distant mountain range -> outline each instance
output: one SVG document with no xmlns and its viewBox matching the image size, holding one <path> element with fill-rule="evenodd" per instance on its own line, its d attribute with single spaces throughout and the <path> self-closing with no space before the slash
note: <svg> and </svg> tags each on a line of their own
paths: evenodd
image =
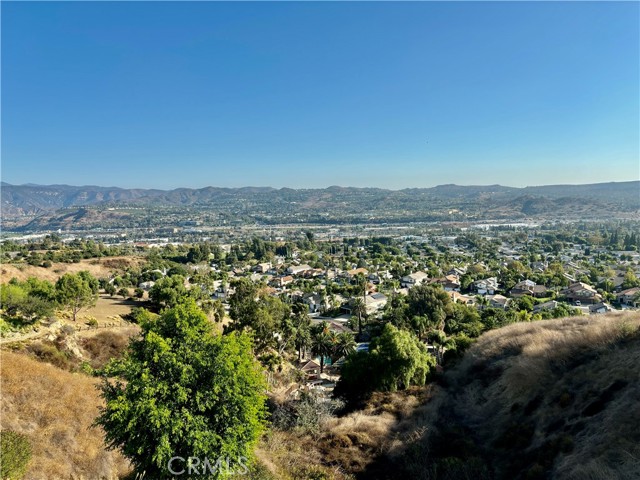
<svg viewBox="0 0 640 480">
<path fill-rule="evenodd" d="M 580 185 L 553 185 L 517 188 L 498 185 L 476 186 L 442 185 L 430 188 L 417 188 L 394 190 L 332 186 L 324 189 L 301 189 L 261 187 L 228 188 L 210 187 L 198 189 L 180 188 L 172 190 L 142 189 L 126 189 L 114 187 L 51 185 L 15 185 L 1 183 L 1 199 L 3 223 L 43 217 L 37 222 L 38 228 L 45 228 L 48 219 L 61 209 L 124 207 L 206 209 L 256 222 L 327 222 L 345 220 L 352 222 L 411 221 L 426 221 L 470 219 L 514 218 L 570 215 L 574 217 L 610 217 L 636 215 L 640 209 L 640 181 L 630 181 Z"/>
</svg>

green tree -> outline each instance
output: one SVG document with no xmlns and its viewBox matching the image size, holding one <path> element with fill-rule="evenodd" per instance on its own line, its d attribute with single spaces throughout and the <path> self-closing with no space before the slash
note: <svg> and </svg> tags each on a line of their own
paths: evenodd
<svg viewBox="0 0 640 480">
<path fill-rule="evenodd" d="M 311 346 L 311 321 L 308 312 L 309 310 L 306 304 L 299 302 L 295 302 L 292 306 L 292 322 L 295 329 L 293 341 L 298 353 L 298 361 L 302 360 L 304 352 Z"/>
<path fill-rule="evenodd" d="M 325 359 L 331 357 L 334 351 L 334 346 L 337 340 L 335 334 L 330 330 L 327 322 L 322 322 L 311 327 L 311 346 L 313 354 L 318 356 L 320 359 L 320 364 L 321 374 L 324 370 Z"/>
<path fill-rule="evenodd" d="M 256 350 L 260 352 L 268 348 L 277 346 L 278 340 L 278 334 L 282 334 L 281 327 L 285 324 L 291 313 L 290 307 L 279 298 L 259 292 L 257 286 L 247 279 L 242 279 L 236 284 L 236 291 L 230 298 L 230 315 L 233 320 L 231 324 L 227 326 L 227 330 L 247 330 L 253 334 Z"/>
<path fill-rule="evenodd" d="M 87 272 L 84 271 L 77 274 L 72 274 L 68 273 L 59 278 L 55 285 L 56 297 L 59 304 L 66 308 L 70 309 L 73 315 L 73 320 L 76 321 L 78 312 L 82 309 L 94 306 L 97 300 L 98 294 L 98 281 Z"/>
<path fill-rule="evenodd" d="M 419 285 L 409 289 L 408 300 L 408 313 L 413 317 L 426 317 L 428 323 L 431 329 L 443 330 L 445 326 L 445 320 L 453 314 L 453 304 L 448 294 L 438 285 Z"/>
<path fill-rule="evenodd" d="M 0 302 L 5 313 L 11 316 L 16 316 L 21 308 L 28 300 L 28 295 L 24 288 L 16 283 L 10 283 L 5 285 L 0 285 Z"/>
<path fill-rule="evenodd" d="M 623 282 L 621 286 L 623 290 L 624 289 L 627 289 L 632 288 L 638 286 L 640 286 L 640 281 L 636 276 L 634 272 L 630 269 L 628 269 L 624 276 Z"/>
<path fill-rule="evenodd" d="M 408 331 L 399 329 L 388 322 L 384 327 L 381 335 L 371 342 L 369 352 L 358 351 L 350 355 L 341 369 L 341 378 L 336 387 L 336 395 L 342 396 L 352 402 L 361 399 L 374 390 L 393 391 L 406 388 L 412 385 L 424 385 L 428 374 L 436 364 L 436 359 L 428 353 L 425 345 L 414 335 Z"/>
<path fill-rule="evenodd" d="M 187 290 L 185 286 L 185 280 L 183 276 L 179 275 L 172 275 L 158 280 L 150 290 L 149 293 L 149 298 L 155 303 L 162 306 L 170 308 L 174 306 L 187 294 Z"/>
<path fill-rule="evenodd" d="M 206 261 L 210 258 L 211 250 L 210 246 L 207 244 L 197 244 L 189 249 L 187 256 L 187 261 L 190 263 L 198 263 Z"/>
<path fill-rule="evenodd" d="M 367 316 L 366 306 L 365 302 L 362 297 L 354 297 L 352 305 L 352 312 L 354 316 L 355 316 L 357 320 L 358 332 L 359 335 L 363 335 L 362 334 L 363 319 Z"/>
<path fill-rule="evenodd" d="M 116 286 L 112 283 L 107 283 L 104 289 L 106 294 L 110 295 L 112 297 L 116 294 L 117 290 Z"/>
<path fill-rule="evenodd" d="M 212 305 L 212 309 L 214 320 L 215 322 L 220 323 L 224 320 L 225 314 L 225 309 L 223 303 L 219 300 L 215 300 Z"/>
<path fill-rule="evenodd" d="M 236 332 L 222 336 L 214 333 L 213 325 L 192 299 L 165 311 L 159 318 L 142 323 L 142 339 L 132 341 L 122 360 L 110 364 L 106 369 L 106 374 L 113 378 L 104 380 L 100 388 L 106 404 L 96 421 L 105 431 L 107 444 L 112 448 L 119 448 L 132 463 L 136 472 L 150 478 L 169 478 L 168 463 L 173 456 L 208 458 L 212 459 L 229 458 L 232 463 L 243 457 L 250 458 L 253 447 L 265 425 L 265 395 L 266 385 L 263 374 L 251 351 L 251 341 L 245 334 Z M 223 475 L 212 475 L 207 478 L 218 478 Z"/>
<path fill-rule="evenodd" d="M 333 349 L 333 354 L 332 361 L 336 361 L 343 357 L 346 357 L 351 354 L 355 352 L 357 345 L 353 334 L 349 332 L 342 332 L 337 335 L 336 342 Z"/>
<path fill-rule="evenodd" d="M 258 295 L 257 286 L 249 280 L 243 278 L 234 283 L 235 292 L 229 297 L 230 313 L 230 317 L 241 326 L 250 318 L 255 316 L 258 306 Z"/>
</svg>

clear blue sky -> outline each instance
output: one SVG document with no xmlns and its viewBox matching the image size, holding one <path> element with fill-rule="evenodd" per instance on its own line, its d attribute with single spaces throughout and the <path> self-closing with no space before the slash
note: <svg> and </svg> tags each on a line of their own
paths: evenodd
<svg viewBox="0 0 640 480">
<path fill-rule="evenodd" d="M 112 2 L 22 3 L 2 2 L 2 178 L 5 182 L 163 188 L 254 185 L 279 187 L 372 186 L 392 188 L 427 187 L 443 183 L 525 185 L 634 180 L 640 178 L 639 9 L 638 2 L 533 3 L 145 3 Z"/>
</svg>

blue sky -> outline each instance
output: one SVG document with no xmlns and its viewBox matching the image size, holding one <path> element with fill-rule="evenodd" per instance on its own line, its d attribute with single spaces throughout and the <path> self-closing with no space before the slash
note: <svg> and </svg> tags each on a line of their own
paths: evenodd
<svg viewBox="0 0 640 480">
<path fill-rule="evenodd" d="M 427 187 L 443 183 L 525 185 L 635 180 L 640 178 L 639 9 L 638 2 L 425 3 L 298 3 L 2 2 L 2 180 L 11 183 L 70 184 L 154 188 L 252 185 L 303 188 L 330 186 Z"/>
</svg>

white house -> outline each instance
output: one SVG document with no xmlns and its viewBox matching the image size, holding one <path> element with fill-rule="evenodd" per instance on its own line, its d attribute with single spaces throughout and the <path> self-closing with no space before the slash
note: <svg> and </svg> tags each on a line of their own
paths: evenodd
<svg viewBox="0 0 640 480">
<path fill-rule="evenodd" d="M 481 295 L 494 295 L 498 289 L 499 285 L 496 277 L 490 277 L 490 278 L 479 280 L 473 283 L 474 288 L 477 293 Z"/>
<path fill-rule="evenodd" d="M 428 280 L 428 275 L 424 272 L 419 271 L 403 277 L 402 276 L 401 283 L 402 288 L 410 288 L 417 285 L 424 283 Z"/>
<path fill-rule="evenodd" d="M 505 309 L 510 303 L 511 299 L 499 294 L 495 295 L 487 295 L 486 299 L 487 298 L 491 307 L 496 308 Z"/>
<path fill-rule="evenodd" d="M 312 267 L 306 264 L 302 264 L 295 266 L 291 266 L 287 268 L 287 272 L 291 275 L 298 275 L 312 269 Z"/>
</svg>

